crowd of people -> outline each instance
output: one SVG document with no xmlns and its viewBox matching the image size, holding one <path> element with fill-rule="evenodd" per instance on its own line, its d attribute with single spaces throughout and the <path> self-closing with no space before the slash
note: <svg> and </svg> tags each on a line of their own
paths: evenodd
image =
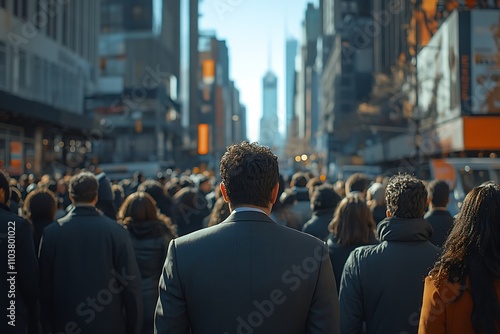
<svg viewBox="0 0 500 334">
<path fill-rule="evenodd" d="M 45 175 L 38 179 L 31 174 L 15 179 L 0 170 L 0 245 L 3 259 L 1 281 L 6 293 L 0 298 L 0 309 L 6 310 L 0 333 L 384 333 L 500 333 L 500 185 L 490 182 L 477 186 L 466 197 L 458 214 L 454 217 L 446 210 L 451 188 L 441 180 L 423 181 L 407 174 L 371 179 L 361 173 L 331 184 L 307 172 L 298 172 L 288 180 L 279 174 L 277 158 L 268 148 L 246 142 L 229 146 L 220 163 L 220 182 L 211 174 L 174 173 L 169 176 L 147 179 L 138 171 L 130 179 L 110 181 L 98 168 L 92 172 L 84 170 L 58 179 Z"/>
</svg>

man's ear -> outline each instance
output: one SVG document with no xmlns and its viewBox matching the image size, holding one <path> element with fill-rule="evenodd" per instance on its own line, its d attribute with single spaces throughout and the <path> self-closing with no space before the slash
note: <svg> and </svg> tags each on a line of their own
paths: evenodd
<svg viewBox="0 0 500 334">
<path fill-rule="evenodd" d="M 6 204 L 5 201 L 5 192 L 3 188 L 0 188 L 0 203 L 5 204 Z"/>
<path fill-rule="evenodd" d="M 271 204 L 275 204 L 275 202 L 276 202 L 279 190 L 279 183 L 275 183 L 277 184 L 273 187 L 271 194 Z"/>
<path fill-rule="evenodd" d="M 220 185 L 221 192 L 225 202 L 228 203 L 230 202 L 228 197 L 227 194 L 226 188 L 224 184 L 224 183 L 221 182 Z"/>
</svg>

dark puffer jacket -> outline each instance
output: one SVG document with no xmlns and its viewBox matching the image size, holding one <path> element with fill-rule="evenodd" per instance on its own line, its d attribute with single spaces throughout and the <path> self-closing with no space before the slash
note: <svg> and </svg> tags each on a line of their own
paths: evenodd
<svg viewBox="0 0 500 334">
<path fill-rule="evenodd" d="M 423 219 L 404 219 L 396 217 L 391 217 L 381 222 L 377 228 L 380 244 L 356 248 L 350 255 L 345 265 L 340 286 L 340 310 L 341 332 L 345 334 L 361 332 L 363 321 L 366 321 L 366 333 L 417 333 L 425 278 L 439 254 L 439 249 L 429 241 L 433 229 L 428 222 Z"/>
<path fill-rule="evenodd" d="M 150 221 L 135 224 L 131 223 L 127 226 L 131 239 L 140 273 L 141 272 L 143 301 L 144 306 L 142 334 L 153 333 L 154 329 L 154 316 L 156 305 L 158 298 L 158 283 L 166 256 L 169 242 L 173 239 L 173 236 L 168 228 L 161 221 Z"/>
</svg>

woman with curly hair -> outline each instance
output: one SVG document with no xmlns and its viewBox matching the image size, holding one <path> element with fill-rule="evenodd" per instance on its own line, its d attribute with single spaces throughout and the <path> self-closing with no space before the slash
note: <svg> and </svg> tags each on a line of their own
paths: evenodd
<svg viewBox="0 0 500 334">
<path fill-rule="evenodd" d="M 133 245 L 138 266 L 141 274 L 144 310 L 143 317 L 143 334 L 154 332 L 154 316 L 156 304 L 158 297 L 158 284 L 170 241 L 175 237 L 175 234 L 170 221 L 166 216 L 159 214 L 159 211 L 153 198 L 147 192 L 137 192 L 128 196 L 120 208 L 117 215 L 118 221 L 127 227 Z"/>
<path fill-rule="evenodd" d="M 500 186 L 490 182 L 475 188 L 467 195 L 448 238 L 444 245 L 443 253 L 426 279 L 420 320 L 419 333 L 464 333 L 491 334 L 500 332 Z"/>
</svg>

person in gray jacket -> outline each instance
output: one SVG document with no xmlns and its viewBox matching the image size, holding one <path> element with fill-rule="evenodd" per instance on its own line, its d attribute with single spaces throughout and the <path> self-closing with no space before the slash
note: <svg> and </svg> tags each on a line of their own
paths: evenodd
<svg viewBox="0 0 500 334">
<path fill-rule="evenodd" d="M 220 163 L 221 191 L 232 212 L 226 220 L 219 224 L 194 232 L 171 241 L 160 281 L 160 293 L 155 320 L 156 332 L 161 334 L 170 333 L 273 333 L 302 334 L 339 333 L 338 299 L 335 282 L 326 244 L 317 238 L 275 223 L 269 216 L 272 206 L 278 196 L 278 158 L 266 147 L 244 142 L 229 146 Z"/>
<path fill-rule="evenodd" d="M 345 265 L 340 286 L 340 295 L 341 333 L 346 334 L 362 332 L 363 323 L 366 323 L 366 334 L 405 333 L 417 333 L 425 277 L 438 257 L 439 249 L 429 241 L 433 229 L 423 217 L 426 208 L 427 192 L 423 182 L 407 174 L 403 174 L 392 177 L 386 189 L 387 218 L 378 225 L 377 230 L 380 244 L 356 248 L 350 255 Z"/>
</svg>

